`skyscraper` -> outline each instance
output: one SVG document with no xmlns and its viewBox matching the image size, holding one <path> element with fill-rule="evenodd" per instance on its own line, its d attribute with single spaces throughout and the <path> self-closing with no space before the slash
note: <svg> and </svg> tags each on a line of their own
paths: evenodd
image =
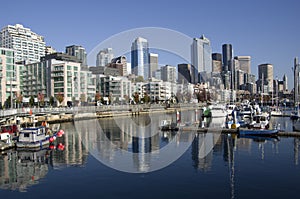
<svg viewBox="0 0 300 199">
<path fill-rule="evenodd" d="M 19 24 L 15 24 L 17 25 L 9 25 L 5 27 L 3 27 L 0 33 L 0 46 L 6 48 L 14 49 L 15 51 L 15 61 L 17 62 L 22 61 L 26 61 L 30 63 L 39 62 L 41 57 L 45 55 L 45 44 L 43 36 L 41 36 L 33 32 L 28 28 L 23 27 L 23 25 Z"/>
<path fill-rule="evenodd" d="M 149 47 L 148 42 L 145 38 L 139 37 L 135 39 L 136 40 L 132 43 L 131 50 L 131 63 L 132 73 L 138 76 L 143 76 L 144 80 L 147 80 L 149 77 Z"/>
<path fill-rule="evenodd" d="M 245 72 L 245 73 L 250 74 L 251 72 L 251 57 L 249 56 L 235 56 L 234 59 L 238 60 L 239 64 L 239 69 Z"/>
<path fill-rule="evenodd" d="M 114 57 L 113 51 L 112 48 L 104 48 L 102 51 L 101 49 L 97 55 L 96 64 L 96 66 L 105 66 L 111 62 L 111 61 Z"/>
<path fill-rule="evenodd" d="M 231 61 L 233 57 L 233 53 L 232 46 L 231 44 L 223 44 L 222 47 L 223 63 L 223 72 L 225 72 L 226 73 L 229 69 L 230 71 L 230 61 Z"/>
<path fill-rule="evenodd" d="M 205 37 L 203 35 L 199 38 L 194 38 L 191 47 L 191 61 L 192 65 L 195 69 L 196 70 L 194 74 L 195 74 L 195 83 L 201 82 L 200 81 L 199 77 L 199 73 L 201 73 L 206 72 L 204 73 L 209 74 L 212 72 L 212 51 L 209 39 Z"/>
<path fill-rule="evenodd" d="M 179 84 L 188 83 L 192 83 L 193 81 L 194 73 L 193 75 L 194 70 L 193 70 L 191 65 L 189 64 L 178 64 L 178 82 Z"/>
<path fill-rule="evenodd" d="M 212 56 L 212 72 L 221 73 L 222 71 L 222 54 L 218 53 L 213 53 Z"/>
<path fill-rule="evenodd" d="M 273 65 L 268 63 L 264 64 L 262 64 L 258 65 L 258 80 L 259 82 L 258 87 L 261 92 L 266 93 L 273 91 L 273 79 L 274 81 L 273 72 Z M 265 91 L 265 86 L 268 89 L 266 90 Z"/>
<path fill-rule="evenodd" d="M 161 78 L 163 81 L 175 83 L 176 81 L 176 67 L 168 65 L 164 65 L 166 66 L 161 67 Z"/>
<path fill-rule="evenodd" d="M 81 46 L 75 45 L 70 45 L 72 46 L 67 46 L 66 49 L 66 54 L 73 56 L 74 56 L 82 63 L 81 66 L 87 66 L 87 54 L 85 50 L 86 49 Z"/>
<path fill-rule="evenodd" d="M 149 65 L 150 63 L 149 68 L 149 77 L 150 77 L 154 76 L 151 74 L 158 69 L 158 54 L 152 53 L 150 53 L 149 56 L 149 63 L 150 61 Z"/>
</svg>

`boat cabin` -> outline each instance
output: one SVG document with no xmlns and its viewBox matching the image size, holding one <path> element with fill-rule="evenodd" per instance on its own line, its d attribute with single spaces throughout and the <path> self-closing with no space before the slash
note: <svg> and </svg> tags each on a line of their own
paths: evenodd
<svg viewBox="0 0 300 199">
<path fill-rule="evenodd" d="M 39 127 L 32 127 L 26 128 L 20 131 L 19 136 L 19 142 L 35 142 L 40 141 L 46 139 L 46 132 L 45 127 L 41 127 L 43 126 Z"/>
</svg>

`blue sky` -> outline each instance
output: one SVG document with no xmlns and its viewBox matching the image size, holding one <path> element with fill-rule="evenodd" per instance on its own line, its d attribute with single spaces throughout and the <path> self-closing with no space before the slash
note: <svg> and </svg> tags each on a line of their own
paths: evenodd
<svg viewBox="0 0 300 199">
<path fill-rule="evenodd" d="M 203 1 L 199 0 L 171 1 L 158 0 L 146 1 L 139 0 L 125 1 L 102 1 L 90 0 L 82 1 L 58 0 L 46 1 L 31 0 L 23 1 L 12 0 L 1 2 L 0 23 L 1 27 L 11 24 L 20 23 L 45 37 L 46 44 L 52 46 L 59 51 L 64 51 L 65 46 L 73 44 L 82 45 L 89 52 L 102 41 L 113 35 L 133 28 L 150 27 L 161 27 L 179 31 L 191 37 L 200 37 L 203 33 L 211 42 L 213 52 L 221 52 L 221 44 L 228 43 L 233 44 L 234 55 L 250 55 L 252 59 L 252 73 L 257 75 L 257 64 L 270 63 L 274 65 L 274 77 L 278 76 L 281 80 L 284 73 L 288 76 L 290 89 L 292 84 L 292 72 L 293 60 L 295 56 L 300 56 L 300 28 L 299 24 L 300 14 L 300 1 L 296 0 L 275 1 L 271 0 L 253 0 L 249 1 L 235 0 L 212 0 Z"/>
</svg>

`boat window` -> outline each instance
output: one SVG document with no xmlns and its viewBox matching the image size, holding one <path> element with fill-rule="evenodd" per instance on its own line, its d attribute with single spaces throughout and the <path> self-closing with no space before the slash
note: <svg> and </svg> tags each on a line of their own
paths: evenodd
<svg viewBox="0 0 300 199">
<path fill-rule="evenodd" d="M 28 133 L 24 133 L 24 137 L 29 137 L 31 135 Z"/>
</svg>

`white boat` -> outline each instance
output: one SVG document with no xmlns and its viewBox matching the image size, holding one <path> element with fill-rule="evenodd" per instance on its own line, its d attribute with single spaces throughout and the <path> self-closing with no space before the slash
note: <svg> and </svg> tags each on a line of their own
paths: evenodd
<svg viewBox="0 0 300 199">
<path fill-rule="evenodd" d="M 43 126 L 39 126 L 41 127 L 31 127 L 22 129 L 19 133 L 19 135 L 18 139 L 16 143 L 16 147 L 23 148 L 41 148 L 45 145 L 48 145 L 50 142 L 50 138 L 56 137 L 56 133 L 53 134 L 50 129 L 47 128 Z"/>
<path fill-rule="evenodd" d="M 282 116 L 282 111 L 278 108 L 274 109 L 270 112 L 271 117 L 272 116 Z"/>
<path fill-rule="evenodd" d="M 220 104 L 213 104 L 215 105 L 210 105 L 209 107 L 211 115 L 211 117 L 225 117 L 227 116 L 227 112 L 225 106 Z"/>
<path fill-rule="evenodd" d="M 254 129 L 269 129 L 269 121 L 267 116 L 262 114 L 258 115 L 253 116 L 253 120 L 252 121 L 249 125 L 249 128 Z"/>
<path fill-rule="evenodd" d="M 226 106 L 227 115 L 231 115 L 232 113 L 232 111 L 234 111 L 236 107 L 236 105 L 232 104 L 230 104 Z"/>
</svg>

